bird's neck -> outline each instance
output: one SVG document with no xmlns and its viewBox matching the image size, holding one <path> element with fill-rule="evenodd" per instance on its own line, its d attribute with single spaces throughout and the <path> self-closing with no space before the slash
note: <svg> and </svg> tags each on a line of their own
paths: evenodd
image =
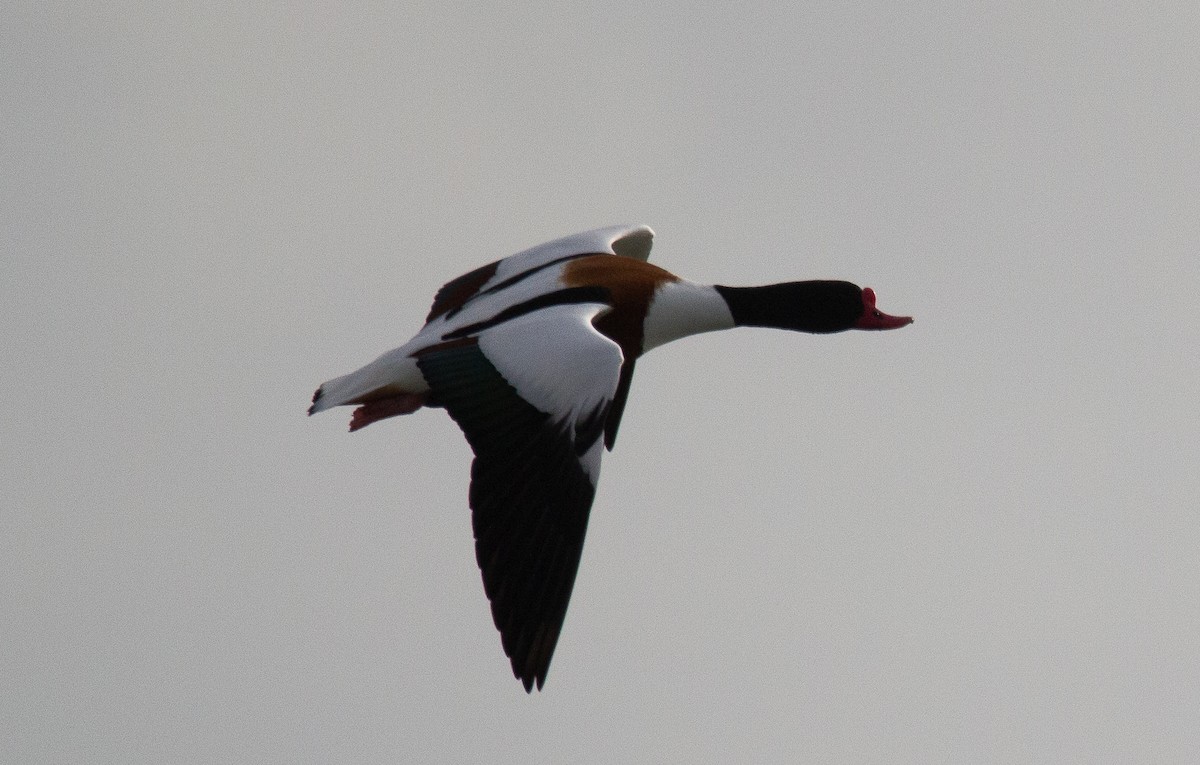
<svg viewBox="0 0 1200 765">
<path fill-rule="evenodd" d="M 736 324 L 729 305 L 715 287 L 679 280 L 663 284 L 656 291 L 648 307 L 643 327 L 642 353 L 667 343 L 694 334 L 733 328 Z"/>
<path fill-rule="evenodd" d="M 735 326 L 767 327 L 812 333 L 824 333 L 839 332 L 849 328 L 862 313 L 861 290 L 850 282 L 815 280 L 752 287 L 729 287 L 717 285 L 713 288 L 727 305 Z"/>
</svg>

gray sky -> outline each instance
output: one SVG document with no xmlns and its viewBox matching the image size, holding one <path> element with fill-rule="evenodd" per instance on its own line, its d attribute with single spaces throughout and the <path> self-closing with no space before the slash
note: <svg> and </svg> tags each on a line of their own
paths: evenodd
<svg viewBox="0 0 1200 765">
<path fill-rule="evenodd" d="M 1192 761 L 1200 745 L 1200 436 L 1196 417 L 1200 216 L 1200 7 L 1193 3 L 742 3 L 723 9 L 639 0 L 593 8 L 556 3 L 399 5 L 194 3 L 8 4 L 0 28 L 0 382 L 10 401 L 0 414 L 0 760 L 7 762 L 1069 762 Z M 503 657 L 474 564 L 466 496 L 470 452 L 451 420 L 430 410 L 347 435 L 348 410 L 306 419 L 311 390 L 409 338 L 441 282 L 479 264 L 563 234 L 624 221 L 656 228 L 654 261 L 692 280 L 744 284 L 842 277 L 876 288 L 883 310 L 917 317 L 901 332 L 820 337 L 748 329 L 684 340 L 641 361 L 616 452 L 608 455 L 573 601 L 544 693 L 526 696 Z"/>
</svg>

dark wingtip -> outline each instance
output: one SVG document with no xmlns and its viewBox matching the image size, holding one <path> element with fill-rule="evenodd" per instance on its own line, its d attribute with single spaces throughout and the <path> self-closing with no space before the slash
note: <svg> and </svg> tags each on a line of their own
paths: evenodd
<svg viewBox="0 0 1200 765">
<path fill-rule="evenodd" d="M 312 404 L 307 411 L 309 416 L 313 415 L 315 412 L 316 405 L 322 396 L 323 392 L 323 388 L 319 387 L 315 392 L 312 399 Z"/>
<path fill-rule="evenodd" d="M 542 690 L 545 680 L 545 674 L 533 674 L 523 675 L 514 670 L 514 675 L 522 684 L 527 694 L 532 694 L 535 687 L 539 692 Z"/>
</svg>

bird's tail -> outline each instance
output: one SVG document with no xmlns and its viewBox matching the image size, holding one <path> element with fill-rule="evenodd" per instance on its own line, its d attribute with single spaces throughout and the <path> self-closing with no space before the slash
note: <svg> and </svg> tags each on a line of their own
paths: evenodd
<svg viewBox="0 0 1200 765">
<path fill-rule="evenodd" d="M 310 415 L 338 406 L 366 403 L 379 398 L 401 394 L 419 394 L 427 391 L 428 387 L 414 360 L 401 348 L 389 352 L 367 365 L 353 372 L 327 381 L 316 390 L 308 411 Z"/>
</svg>

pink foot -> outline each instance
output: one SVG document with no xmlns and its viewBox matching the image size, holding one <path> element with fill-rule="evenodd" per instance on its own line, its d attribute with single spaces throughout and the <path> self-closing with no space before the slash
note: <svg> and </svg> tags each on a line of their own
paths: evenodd
<svg viewBox="0 0 1200 765">
<path fill-rule="evenodd" d="M 373 400 L 359 407 L 353 412 L 350 424 L 350 431 L 354 432 L 376 421 L 395 416 L 409 414 L 423 406 L 426 400 L 426 394 L 402 393 Z"/>
</svg>

